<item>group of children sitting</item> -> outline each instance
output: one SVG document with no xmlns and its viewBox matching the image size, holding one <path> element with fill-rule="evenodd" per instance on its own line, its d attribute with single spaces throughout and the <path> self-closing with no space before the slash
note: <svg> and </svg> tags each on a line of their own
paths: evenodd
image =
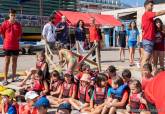
<svg viewBox="0 0 165 114">
<path fill-rule="evenodd" d="M 8 113 L 9 114 L 47 114 L 47 110 L 49 107 L 53 108 L 57 108 L 57 112 L 54 114 L 71 114 L 72 110 L 76 110 L 80 113 L 85 114 L 142 114 L 150 114 L 150 111 L 148 107 L 147 102 L 143 94 L 144 89 L 147 84 L 153 77 L 151 73 L 152 71 L 152 66 L 149 64 L 145 64 L 142 69 L 141 81 L 134 79 L 133 80 L 131 76 L 131 72 L 128 68 L 123 70 L 121 76 L 115 72 L 118 70 L 113 66 L 109 66 L 106 71 L 100 73 L 96 70 L 92 70 L 88 64 L 82 63 L 79 67 L 76 74 L 71 73 L 69 72 L 61 73 L 54 69 L 50 74 L 49 69 L 47 62 L 46 62 L 44 53 L 40 53 L 37 57 L 36 68 L 33 68 L 27 71 L 27 77 L 21 82 L 19 86 L 21 87 L 20 91 L 14 96 L 14 95 L 4 94 L 5 92 L 0 93 L 2 97 L 1 110 L 2 114 Z M 8 91 L 13 94 L 15 93 L 12 89 L 8 89 L 4 91 Z M 24 99 L 27 103 L 19 103 L 16 102 Z M 11 110 L 16 112 L 11 113 Z"/>
</svg>

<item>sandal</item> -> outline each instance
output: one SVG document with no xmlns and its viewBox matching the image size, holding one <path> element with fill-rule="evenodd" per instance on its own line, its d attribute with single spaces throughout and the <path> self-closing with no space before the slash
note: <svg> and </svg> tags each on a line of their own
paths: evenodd
<svg viewBox="0 0 165 114">
<path fill-rule="evenodd" d="M 7 81 L 3 81 L 2 84 L 4 86 L 8 85 L 10 83 Z"/>
</svg>

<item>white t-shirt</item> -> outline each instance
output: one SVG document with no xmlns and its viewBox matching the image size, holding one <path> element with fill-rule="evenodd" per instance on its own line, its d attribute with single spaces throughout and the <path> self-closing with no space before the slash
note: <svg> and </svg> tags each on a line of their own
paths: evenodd
<svg viewBox="0 0 165 114">
<path fill-rule="evenodd" d="M 55 42 L 56 40 L 56 29 L 55 25 L 51 23 L 47 23 L 46 25 L 45 23 L 42 33 L 42 35 L 46 37 L 48 42 Z"/>
</svg>

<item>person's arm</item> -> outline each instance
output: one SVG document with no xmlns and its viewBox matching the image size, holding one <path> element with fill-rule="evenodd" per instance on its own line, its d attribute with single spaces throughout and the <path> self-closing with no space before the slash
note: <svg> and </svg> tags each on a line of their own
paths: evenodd
<svg viewBox="0 0 165 114">
<path fill-rule="evenodd" d="M 72 94 L 72 98 L 75 99 L 76 98 L 77 88 L 76 84 L 74 84 L 72 89 L 73 93 Z"/>
<path fill-rule="evenodd" d="M 48 26 L 46 24 L 43 29 L 42 34 L 43 38 L 47 44 L 47 40 L 46 36 L 47 38 Z"/>
<path fill-rule="evenodd" d="M 52 92 L 51 96 L 52 95 L 59 95 L 62 87 L 61 86 L 60 84 L 55 92 Z"/>
<path fill-rule="evenodd" d="M 63 26 L 59 28 L 56 27 L 56 31 L 58 32 L 59 31 L 64 30 L 65 26 Z"/>
<path fill-rule="evenodd" d="M 156 12 L 155 16 L 156 14 L 156 18 L 158 16 L 165 15 L 165 10 L 161 10 L 163 11 Z"/>
<path fill-rule="evenodd" d="M 129 96 L 127 91 L 125 91 L 122 97 L 121 101 L 113 103 L 112 104 L 111 106 L 116 107 L 121 107 L 125 105 L 128 99 L 128 95 Z"/>
<path fill-rule="evenodd" d="M 45 95 L 49 92 L 49 88 L 47 82 L 45 81 L 43 82 L 45 90 L 43 91 L 42 92 L 43 95 Z"/>
<path fill-rule="evenodd" d="M 62 98 L 62 96 L 64 89 L 64 85 L 62 84 L 60 93 L 59 98 Z"/>
<path fill-rule="evenodd" d="M 94 108 L 94 91 L 93 89 L 92 95 L 90 101 L 90 107 L 91 109 Z"/>
</svg>

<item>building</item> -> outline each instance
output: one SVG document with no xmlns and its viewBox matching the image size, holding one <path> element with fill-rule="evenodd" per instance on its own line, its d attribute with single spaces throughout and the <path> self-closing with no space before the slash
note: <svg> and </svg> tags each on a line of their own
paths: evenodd
<svg viewBox="0 0 165 114">
<path fill-rule="evenodd" d="M 88 12 L 101 13 L 102 11 L 106 11 L 120 9 L 127 8 L 131 6 L 124 4 L 119 1 L 121 0 L 78 0 L 77 3 L 77 10 L 83 12 Z"/>
</svg>

